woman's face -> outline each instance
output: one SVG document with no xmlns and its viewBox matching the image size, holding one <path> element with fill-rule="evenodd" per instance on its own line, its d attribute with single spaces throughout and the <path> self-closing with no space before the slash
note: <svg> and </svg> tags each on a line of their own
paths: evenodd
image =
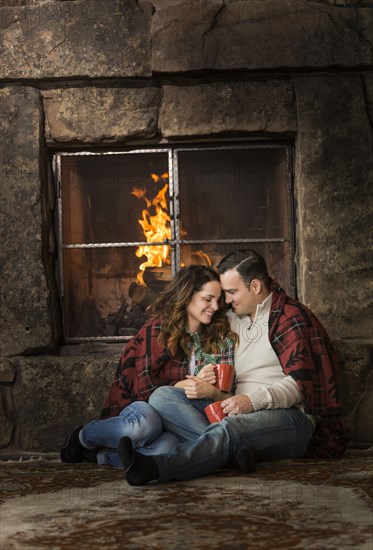
<svg viewBox="0 0 373 550">
<path fill-rule="evenodd" d="M 221 294 L 221 286 L 219 282 L 215 281 L 210 281 L 203 286 L 199 291 L 194 293 L 192 298 L 186 309 L 188 314 L 188 324 L 189 330 L 193 333 L 197 331 L 201 323 L 204 324 L 209 324 L 214 314 L 219 308 L 219 301 Z"/>
</svg>

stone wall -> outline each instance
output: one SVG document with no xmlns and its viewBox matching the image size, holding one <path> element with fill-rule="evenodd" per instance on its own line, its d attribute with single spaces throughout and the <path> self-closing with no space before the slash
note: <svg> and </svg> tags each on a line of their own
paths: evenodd
<svg viewBox="0 0 373 550">
<path fill-rule="evenodd" d="M 2 266 L 0 395 L 4 429 L 0 443 L 3 452 L 18 450 L 40 452 L 57 451 L 67 429 L 96 416 L 120 354 L 116 346 L 107 345 L 98 350 L 77 346 L 67 355 L 65 346 L 61 346 L 61 326 L 55 272 L 56 253 L 54 227 L 55 206 L 50 161 L 53 150 L 191 141 L 290 140 L 294 144 L 295 190 L 297 205 L 296 234 L 297 296 L 315 311 L 334 339 L 341 356 L 341 395 L 345 410 L 345 423 L 355 445 L 373 443 L 371 354 L 372 314 L 369 225 L 372 218 L 373 24 L 373 2 L 277 0 L 120 0 L 30 1 L 4 0 L 1 9 L 1 136 L 1 260 Z"/>
</svg>

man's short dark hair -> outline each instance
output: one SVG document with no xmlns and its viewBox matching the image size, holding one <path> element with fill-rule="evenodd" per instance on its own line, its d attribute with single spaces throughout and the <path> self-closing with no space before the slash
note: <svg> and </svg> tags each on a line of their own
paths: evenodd
<svg viewBox="0 0 373 550">
<path fill-rule="evenodd" d="M 251 249 L 241 250 L 227 255 L 220 262 L 217 267 L 219 274 L 222 274 L 229 270 L 235 269 L 240 275 L 248 288 L 253 279 L 258 279 L 263 282 L 264 286 L 268 291 L 270 284 L 270 279 L 265 259 L 258 253 Z"/>
</svg>

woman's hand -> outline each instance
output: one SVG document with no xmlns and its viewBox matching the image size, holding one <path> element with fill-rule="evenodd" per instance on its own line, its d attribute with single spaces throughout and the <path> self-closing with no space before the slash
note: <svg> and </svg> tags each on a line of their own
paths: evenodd
<svg viewBox="0 0 373 550">
<path fill-rule="evenodd" d="M 201 377 L 188 375 L 184 385 L 184 389 L 187 399 L 195 399 L 210 398 L 214 399 L 214 395 L 217 390 L 213 385 L 209 383 L 204 381 Z"/>
<path fill-rule="evenodd" d="M 216 375 L 215 366 L 212 364 L 208 364 L 201 369 L 197 375 L 197 377 L 202 378 L 202 380 L 208 383 L 213 385 L 216 384 Z"/>
<path fill-rule="evenodd" d="M 198 399 L 209 398 L 215 401 L 223 400 L 232 395 L 227 392 L 223 392 L 211 384 L 202 380 L 200 376 L 195 376 L 187 375 L 186 380 L 183 381 L 183 386 L 187 399 Z"/>
</svg>

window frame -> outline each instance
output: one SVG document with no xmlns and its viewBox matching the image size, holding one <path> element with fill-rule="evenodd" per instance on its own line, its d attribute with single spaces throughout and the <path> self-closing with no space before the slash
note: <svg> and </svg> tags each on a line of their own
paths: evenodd
<svg viewBox="0 0 373 550">
<path fill-rule="evenodd" d="M 63 253 L 65 249 L 119 248 L 128 247 L 149 246 L 149 243 L 145 241 L 63 244 L 62 231 L 63 216 L 62 199 L 62 163 L 64 157 L 77 156 L 91 156 L 128 155 L 150 153 L 167 153 L 169 180 L 169 204 L 171 239 L 151 244 L 153 246 L 166 245 L 170 247 L 172 274 L 174 275 L 180 269 L 181 261 L 181 250 L 183 245 L 226 244 L 249 246 L 257 244 L 288 243 L 289 249 L 289 264 L 290 294 L 296 298 L 295 240 L 295 211 L 293 165 L 294 148 L 290 142 L 274 142 L 242 143 L 232 142 L 228 144 L 224 143 L 207 144 L 203 143 L 185 144 L 171 144 L 156 147 L 146 146 L 117 150 L 104 150 L 56 151 L 53 155 L 53 169 L 57 207 L 56 226 L 58 253 L 56 274 L 62 314 L 62 326 L 64 326 L 64 276 Z M 286 149 L 286 189 L 288 220 L 288 230 L 289 238 L 282 237 L 274 238 L 210 239 L 193 239 L 181 238 L 180 233 L 179 176 L 179 152 L 192 151 L 236 150 L 249 149 Z M 87 341 L 126 341 L 131 338 L 127 336 L 111 336 L 67 337 L 63 335 L 64 343 L 73 343 Z"/>
</svg>

